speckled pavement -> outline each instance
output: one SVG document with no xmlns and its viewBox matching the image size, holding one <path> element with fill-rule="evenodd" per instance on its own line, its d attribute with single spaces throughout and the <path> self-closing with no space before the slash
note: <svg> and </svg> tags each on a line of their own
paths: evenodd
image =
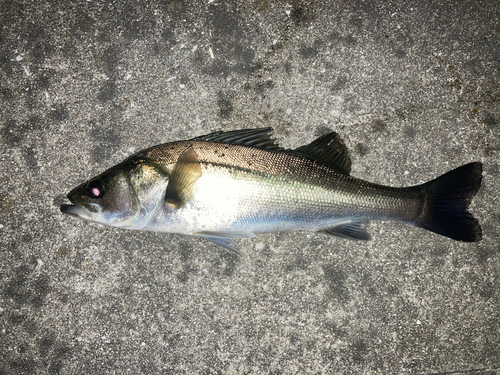
<svg viewBox="0 0 500 375">
<path fill-rule="evenodd" d="M 496 1 L 281 1 L 263 0 L 228 2 L 218 0 L 149 2 L 119 1 L 46 2 L 0 1 L 0 374 L 500 374 L 500 3 Z M 480 161 L 484 163 L 483 184 L 470 208 L 483 226 L 483 241 L 464 244 L 400 223 L 374 222 L 369 225 L 372 242 L 354 242 L 306 232 L 276 233 L 238 241 L 245 260 L 205 240 L 183 236 L 119 230 L 86 223 L 61 214 L 59 208 L 73 187 L 140 150 L 163 142 L 186 139 L 215 131 L 274 126 L 276 139 L 285 147 L 296 148 L 329 131 L 337 131 L 350 149 L 353 165 L 352 175 L 385 185 L 408 186 L 427 181 L 467 162 Z"/>
</svg>

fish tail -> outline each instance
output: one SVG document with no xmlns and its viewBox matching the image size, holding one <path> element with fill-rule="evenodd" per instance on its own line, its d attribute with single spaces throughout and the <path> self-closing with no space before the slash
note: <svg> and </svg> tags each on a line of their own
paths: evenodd
<svg viewBox="0 0 500 375">
<path fill-rule="evenodd" d="M 482 232 L 480 224 L 467 209 L 476 193 L 480 187 L 482 178 L 482 164 L 479 162 L 473 162 L 457 168 L 437 178 L 422 185 L 425 198 L 423 208 L 421 214 L 414 224 L 418 226 L 436 233 L 459 241 L 474 242 L 480 241 L 482 237 Z"/>
</svg>

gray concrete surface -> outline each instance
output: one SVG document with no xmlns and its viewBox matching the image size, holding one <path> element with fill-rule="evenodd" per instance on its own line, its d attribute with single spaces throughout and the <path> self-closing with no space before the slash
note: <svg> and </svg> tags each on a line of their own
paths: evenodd
<svg viewBox="0 0 500 375">
<path fill-rule="evenodd" d="M 165 2 L 116 1 L 112 2 L 0 2 L 0 374 L 82 374 L 198 374 L 403 374 L 500 374 L 499 242 L 500 128 L 500 3 L 496 1 L 338 1 L 323 2 L 258 0 L 233 2 L 172 0 Z M 295 148 L 330 130 L 339 132 L 352 152 L 354 176 L 398 187 L 423 182 L 470 161 L 484 162 L 484 182 L 471 208 L 483 225 L 484 239 L 479 243 L 459 243 L 416 228 L 395 223 L 375 222 L 370 225 L 373 241 L 364 243 L 336 240 L 316 233 L 276 233 L 238 241 L 247 261 L 203 240 L 173 235 L 126 231 L 89 224 L 62 215 L 58 208 L 71 188 L 136 151 L 166 141 L 185 139 L 214 131 L 273 125 L 279 143 Z"/>
</svg>

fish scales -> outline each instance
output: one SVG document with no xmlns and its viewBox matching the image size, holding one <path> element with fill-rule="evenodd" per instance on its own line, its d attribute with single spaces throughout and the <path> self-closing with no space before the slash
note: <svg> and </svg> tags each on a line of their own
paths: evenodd
<svg viewBox="0 0 500 375">
<path fill-rule="evenodd" d="M 208 221 L 214 222 L 212 226 L 202 225 L 201 230 L 219 230 L 229 227 L 233 230 L 241 230 L 250 226 L 254 232 L 270 232 L 278 230 L 305 229 L 319 229 L 357 218 L 413 220 L 421 206 L 420 192 L 407 188 L 392 188 L 371 183 L 338 173 L 326 164 L 292 152 L 271 152 L 243 146 L 201 142 L 183 142 L 173 146 L 168 145 L 147 152 L 139 157 L 164 164 L 165 168 L 171 170 L 181 152 L 192 146 L 202 167 L 202 176 L 213 176 L 210 183 L 201 178 L 197 187 L 198 195 L 205 189 L 216 204 L 203 202 L 204 197 L 196 200 L 187 207 L 182 219 L 189 220 L 189 224 L 179 218 L 177 225 L 186 227 L 194 225 L 192 218 L 194 213 L 190 211 L 211 210 L 212 214 Z M 247 189 L 235 184 L 233 188 L 245 191 L 230 191 L 226 188 L 222 189 L 215 189 L 213 184 L 227 185 L 230 181 L 246 182 Z M 148 229 L 160 231 L 163 224 L 162 220 L 158 220 Z M 218 207 L 223 201 L 228 199 L 231 203 Z M 230 205 L 235 208 L 230 214 L 226 206 Z"/>
</svg>

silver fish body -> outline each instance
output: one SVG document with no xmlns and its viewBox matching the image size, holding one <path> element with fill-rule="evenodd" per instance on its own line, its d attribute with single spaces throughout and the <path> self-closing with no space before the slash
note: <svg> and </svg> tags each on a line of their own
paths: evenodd
<svg viewBox="0 0 500 375">
<path fill-rule="evenodd" d="M 186 141 L 172 142 L 142 151 L 73 190 L 68 197 L 74 205 L 61 205 L 62 212 L 87 220 L 118 227 L 200 236 L 237 252 L 233 238 L 251 237 L 257 233 L 296 230 L 318 231 L 345 238 L 365 240 L 371 238 L 364 227 L 368 220 L 395 220 L 421 227 L 458 240 L 478 242 L 481 238 L 481 226 L 466 209 L 481 184 L 481 163 L 470 163 L 425 184 L 413 187 L 397 188 L 373 184 L 350 176 L 350 161 L 345 146 L 336 133 L 331 133 L 295 150 L 285 150 L 276 145 L 269 136 L 270 128 L 263 128 L 211 134 Z"/>
</svg>

